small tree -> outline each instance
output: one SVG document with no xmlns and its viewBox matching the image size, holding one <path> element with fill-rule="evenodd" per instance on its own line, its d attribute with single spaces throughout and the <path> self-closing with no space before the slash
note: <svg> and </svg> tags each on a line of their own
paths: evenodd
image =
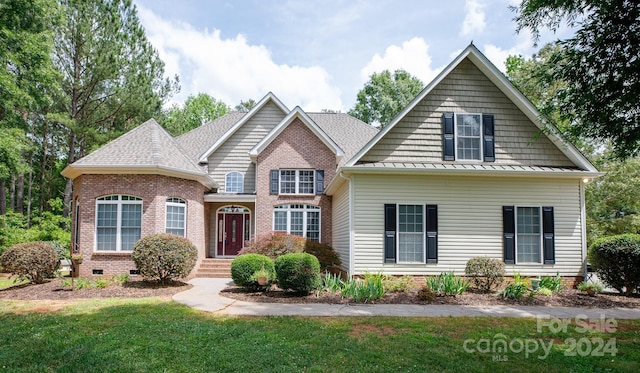
<svg viewBox="0 0 640 373">
<path fill-rule="evenodd" d="M 44 283 L 47 277 L 52 277 L 57 269 L 59 264 L 59 258 L 53 245 L 46 242 L 29 242 L 15 245 L 8 248 L 0 257 L 0 264 L 4 270 L 18 277 L 18 279 L 25 279 L 33 283 L 39 284 Z"/>
<path fill-rule="evenodd" d="M 190 273 L 196 264 L 197 256 L 197 249 L 188 239 L 175 235 L 163 233 L 145 237 L 139 240 L 134 246 L 132 258 L 141 275 L 148 279 L 152 279 L 157 280 L 163 283 L 167 282 L 171 279 L 185 277 Z"/>
</svg>

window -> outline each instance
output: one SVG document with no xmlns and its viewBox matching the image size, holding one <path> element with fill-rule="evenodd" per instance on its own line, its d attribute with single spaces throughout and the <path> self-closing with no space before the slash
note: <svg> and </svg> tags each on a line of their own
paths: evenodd
<svg viewBox="0 0 640 373">
<path fill-rule="evenodd" d="M 292 169 L 282 169 L 280 170 L 271 170 L 270 179 L 270 194 L 320 194 L 324 193 L 324 170 Z"/>
<path fill-rule="evenodd" d="M 244 177 L 242 173 L 235 171 L 227 173 L 225 180 L 225 188 L 226 192 L 231 193 L 244 193 Z"/>
<path fill-rule="evenodd" d="M 178 198 L 168 198 L 166 201 L 166 233 L 168 233 L 180 236 L 185 237 L 186 217 L 186 201 L 182 199 Z"/>
<path fill-rule="evenodd" d="M 529 263 L 555 264 L 555 238 L 554 211 L 553 207 L 503 206 L 504 254 L 504 260 L 506 264 Z"/>
<path fill-rule="evenodd" d="M 314 170 L 280 170 L 280 194 L 314 194 Z"/>
<path fill-rule="evenodd" d="M 384 263 L 437 263 L 437 237 L 438 233 L 437 222 L 437 205 L 407 204 L 384 204 Z"/>
<path fill-rule="evenodd" d="M 123 195 L 113 195 L 102 197 L 97 199 L 96 230 L 96 251 L 132 251 L 136 241 L 140 239 L 141 233 L 142 207 L 142 198 Z"/>
<path fill-rule="evenodd" d="M 541 233 L 540 210 L 538 207 L 517 207 L 516 228 L 516 261 L 519 263 L 540 263 L 541 251 Z"/>
<path fill-rule="evenodd" d="M 481 114 L 457 114 L 456 117 L 457 142 L 456 140 L 457 154 L 457 159 L 470 160 L 481 160 Z"/>
<path fill-rule="evenodd" d="M 303 204 L 286 204 L 274 207 L 274 231 L 286 232 L 290 234 L 301 236 L 314 241 L 320 241 L 320 207 Z"/>
<path fill-rule="evenodd" d="M 398 220 L 398 262 L 424 262 L 424 222 L 423 205 L 399 205 Z"/>
<path fill-rule="evenodd" d="M 494 116 L 489 114 L 457 113 L 444 113 L 442 117 L 443 131 L 443 160 L 447 161 L 462 160 L 466 160 L 491 162 L 495 161 L 494 132 Z"/>
</svg>

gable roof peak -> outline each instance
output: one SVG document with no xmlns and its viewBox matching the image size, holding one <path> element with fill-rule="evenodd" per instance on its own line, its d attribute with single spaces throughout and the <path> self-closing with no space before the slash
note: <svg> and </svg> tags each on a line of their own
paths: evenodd
<svg viewBox="0 0 640 373">
<path fill-rule="evenodd" d="M 240 127 L 246 123 L 266 105 L 270 102 L 274 103 L 284 114 L 289 113 L 289 110 L 272 92 L 268 92 L 262 99 L 221 137 L 208 149 L 199 157 L 198 162 L 203 164 L 207 162 L 210 155 L 235 133 Z"/>
<path fill-rule="evenodd" d="M 261 140 L 249 151 L 249 156 L 255 161 L 260 153 L 281 133 L 297 118 L 308 128 L 330 149 L 335 153 L 339 163 L 345 153 L 328 134 L 299 106 L 297 106 L 279 123 Z"/>
<path fill-rule="evenodd" d="M 558 149 L 577 166 L 585 171 L 596 172 L 598 171 L 581 152 L 570 143 L 564 140 L 554 126 L 541 121 L 541 115 L 536 108 L 506 77 L 472 42 L 442 70 L 400 113 L 371 140 L 348 162 L 346 166 L 353 166 L 377 143 L 408 114 L 440 83 L 465 60 L 469 61 L 475 66 L 506 96 L 513 102 L 532 123 L 545 133 Z"/>
</svg>

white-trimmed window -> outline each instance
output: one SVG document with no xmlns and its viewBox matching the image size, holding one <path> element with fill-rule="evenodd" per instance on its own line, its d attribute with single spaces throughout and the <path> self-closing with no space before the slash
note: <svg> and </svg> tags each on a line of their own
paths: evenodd
<svg viewBox="0 0 640 373">
<path fill-rule="evenodd" d="M 456 137 L 457 159 L 462 160 L 482 160 L 482 114 L 456 114 Z"/>
<path fill-rule="evenodd" d="M 286 204 L 274 207 L 274 225 L 273 230 L 276 231 L 286 232 L 290 234 L 301 236 L 314 241 L 320 241 L 320 207 L 306 204 Z"/>
<path fill-rule="evenodd" d="M 166 233 L 168 233 L 184 237 L 186 236 L 186 201 L 182 199 L 173 197 L 166 200 Z"/>
<path fill-rule="evenodd" d="M 137 197 L 122 195 L 112 195 L 98 198 L 96 201 L 96 251 L 132 251 L 134 244 L 141 238 L 142 199 Z"/>
<path fill-rule="evenodd" d="M 225 181 L 225 191 L 228 193 L 244 193 L 244 175 L 237 171 L 233 171 L 226 174 Z"/>
<path fill-rule="evenodd" d="M 314 194 L 314 170 L 280 170 L 280 194 Z"/>
<path fill-rule="evenodd" d="M 424 205 L 398 205 L 398 262 L 423 263 L 425 250 L 424 249 L 425 240 L 424 219 Z"/>
<path fill-rule="evenodd" d="M 541 215 L 540 207 L 517 207 L 516 222 L 516 257 L 517 263 L 540 263 L 542 254 L 542 238 Z"/>
</svg>

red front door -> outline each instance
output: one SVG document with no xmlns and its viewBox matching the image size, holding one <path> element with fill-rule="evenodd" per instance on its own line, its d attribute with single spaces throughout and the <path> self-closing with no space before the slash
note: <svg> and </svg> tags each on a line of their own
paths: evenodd
<svg viewBox="0 0 640 373">
<path fill-rule="evenodd" d="M 243 248 L 244 230 L 244 214 L 228 214 L 219 214 L 218 219 L 223 221 L 223 224 L 219 225 L 224 227 L 224 231 L 219 233 L 222 239 L 218 241 L 218 255 L 225 256 L 235 256 Z"/>
</svg>

